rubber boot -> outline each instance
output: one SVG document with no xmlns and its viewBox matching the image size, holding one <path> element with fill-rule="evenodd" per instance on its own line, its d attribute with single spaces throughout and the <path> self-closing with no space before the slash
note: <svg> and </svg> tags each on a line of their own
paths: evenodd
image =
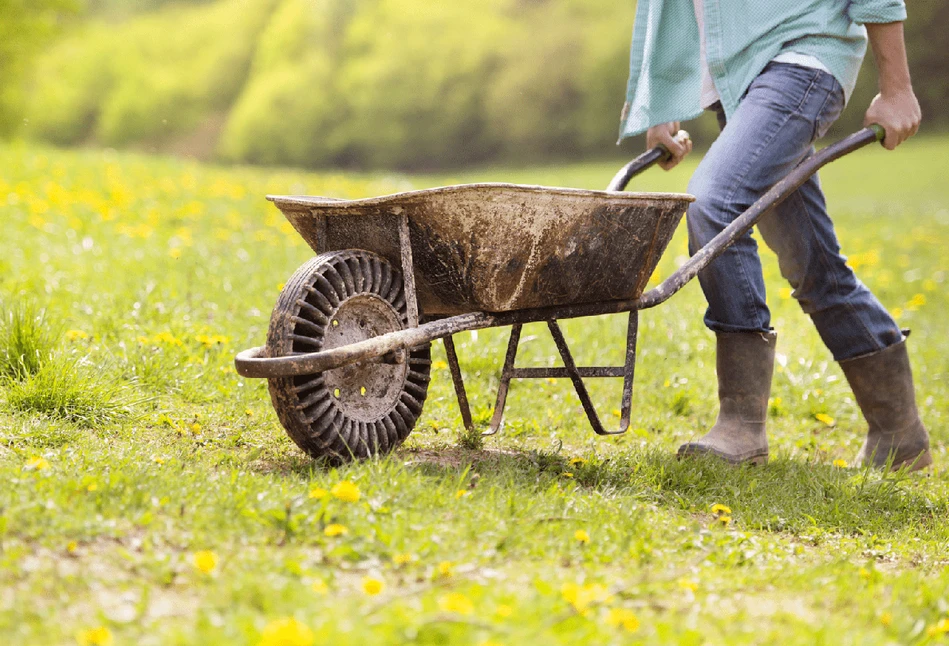
<svg viewBox="0 0 949 646">
<path fill-rule="evenodd" d="M 894 470 L 907 466 L 911 472 L 932 465 L 928 433 L 919 416 L 905 338 L 898 343 L 871 354 L 839 362 L 869 427 L 867 439 L 857 458 L 864 464 L 880 468 L 890 464 Z"/>
<path fill-rule="evenodd" d="M 720 408 L 716 423 L 709 432 L 697 441 L 681 445 L 677 455 L 712 454 L 732 464 L 748 463 L 765 464 L 768 458 L 767 436 L 765 430 L 775 353 L 776 334 L 751 332 L 725 333 L 718 332 L 717 337 L 717 368 Z"/>
</svg>

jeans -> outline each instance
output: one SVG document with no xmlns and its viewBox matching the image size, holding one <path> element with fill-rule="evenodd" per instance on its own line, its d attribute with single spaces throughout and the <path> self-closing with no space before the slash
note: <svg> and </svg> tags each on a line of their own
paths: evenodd
<svg viewBox="0 0 949 646">
<path fill-rule="evenodd" d="M 718 107 L 721 133 L 699 165 L 689 184 L 689 192 L 698 197 L 687 213 L 690 254 L 706 244 L 770 188 L 814 152 L 813 142 L 823 135 L 844 108 L 843 90 L 833 76 L 820 70 L 784 63 L 770 63 L 752 84 L 728 123 Z M 845 263 L 816 174 L 757 224 L 758 231 L 765 243 L 777 254 L 781 274 L 793 288 L 792 294 L 815 325 L 823 341 L 837 361 L 873 353 L 902 340 L 902 332 L 888 312 Z M 750 230 L 698 275 L 708 306 L 704 323 L 715 332 L 765 332 L 771 329 L 761 264 L 755 240 Z"/>
</svg>

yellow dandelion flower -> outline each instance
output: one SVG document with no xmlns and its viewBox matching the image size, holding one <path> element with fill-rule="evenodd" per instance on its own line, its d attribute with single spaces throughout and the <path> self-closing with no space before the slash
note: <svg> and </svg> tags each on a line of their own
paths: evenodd
<svg viewBox="0 0 949 646">
<path fill-rule="evenodd" d="M 572 479 L 575 475 L 571 472 L 563 472 L 562 474 L 561 472 L 561 477 L 565 478 L 566 479 Z"/>
<path fill-rule="evenodd" d="M 439 607 L 446 612 L 451 612 L 464 615 L 471 615 L 474 611 L 474 606 L 470 599 L 461 593 L 452 593 L 439 598 Z"/>
<path fill-rule="evenodd" d="M 898 319 L 902 317 L 904 312 L 902 308 L 898 307 L 894 307 L 894 308 L 890 310 L 890 315 L 891 314 L 893 318 Z"/>
<path fill-rule="evenodd" d="M 721 525 L 725 527 L 729 526 L 732 521 L 732 517 L 728 515 L 720 515 L 715 521 L 716 523 Z"/>
<path fill-rule="evenodd" d="M 455 499 L 460 499 L 470 495 L 470 492 L 467 490 L 458 490 L 455 494 Z"/>
<path fill-rule="evenodd" d="M 787 300 L 791 298 L 792 294 L 792 289 L 788 287 L 784 287 L 779 290 L 779 298 L 782 300 Z"/>
<path fill-rule="evenodd" d="M 949 633 L 949 619 L 945 618 L 927 628 L 927 636 L 931 638 L 941 637 L 942 636 Z"/>
<path fill-rule="evenodd" d="M 590 541 L 590 536 L 587 531 L 581 529 L 574 532 L 574 539 L 582 544 L 588 544 Z"/>
<path fill-rule="evenodd" d="M 414 556 L 409 553 L 400 553 L 402 554 L 397 554 L 392 557 L 392 560 L 395 565 L 400 566 L 406 565 L 410 563 L 414 560 Z"/>
<path fill-rule="evenodd" d="M 681 579 L 677 582 L 680 588 L 694 593 L 698 590 L 698 583 L 692 580 L 688 579 Z"/>
<path fill-rule="evenodd" d="M 834 426 L 835 422 L 834 418 L 824 413 L 818 413 L 814 415 L 816 420 L 828 426 Z"/>
<path fill-rule="evenodd" d="M 336 498 L 345 502 L 356 503 L 360 498 L 360 492 L 357 486 L 348 480 L 339 482 L 331 488 L 330 493 Z"/>
<path fill-rule="evenodd" d="M 906 305 L 906 310 L 911 311 L 915 311 L 926 304 L 927 300 L 925 295 L 921 293 L 916 293 Z"/>
<path fill-rule="evenodd" d="M 211 574 L 217 568 L 218 560 L 218 556 L 212 551 L 204 550 L 195 553 L 193 557 L 193 564 L 198 570 L 205 574 Z"/>
<path fill-rule="evenodd" d="M 77 641 L 80 646 L 111 646 L 113 643 L 113 637 L 108 628 L 102 626 L 90 629 L 79 632 L 76 637 Z"/>
<path fill-rule="evenodd" d="M 315 636 L 312 630 L 306 625 L 291 617 L 271 621 L 261 633 L 261 639 L 257 646 L 311 646 L 315 640 Z"/>
<path fill-rule="evenodd" d="M 183 345 L 183 342 L 169 332 L 165 331 L 166 332 L 162 332 L 155 336 L 154 340 L 158 343 L 179 347 Z"/>
<path fill-rule="evenodd" d="M 437 569 L 438 575 L 444 578 L 449 578 L 453 576 L 454 572 L 454 564 L 449 561 L 443 561 L 438 564 Z"/>
<path fill-rule="evenodd" d="M 80 330 L 72 329 L 73 330 L 68 330 L 65 334 L 67 340 L 71 342 L 87 339 L 90 336 L 85 332 Z"/>
<path fill-rule="evenodd" d="M 177 247 L 173 247 L 169 249 L 168 254 L 171 258 L 176 260 L 181 258 L 182 254 L 181 248 Z"/>
<path fill-rule="evenodd" d="M 156 464 L 161 465 L 165 464 L 166 460 L 163 458 L 159 456 L 152 456 L 151 461 Z"/>
<path fill-rule="evenodd" d="M 31 471 L 43 471 L 49 469 L 51 465 L 46 459 L 38 456 L 34 456 L 29 459 L 24 466 L 22 470 Z"/>
<path fill-rule="evenodd" d="M 573 466 L 582 466 L 586 461 L 585 459 L 578 457 L 576 457 L 569 460 L 569 464 Z"/>
<path fill-rule="evenodd" d="M 324 533 L 326 536 L 333 537 L 344 535 L 348 533 L 348 529 L 344 525 L 334 523 L 329 525 L 324 529 Z"/>
<path fill-rule="evenodd" d="M 607 616 L 607 624 L 613 627 L 620 627 L 629 632 L 635 632 L 640 626 L 639 621 L 635 614 L 632 610 L 625 608 L 611 608 Z"/>
<path fill-rule="evenodd" d="M 77 551 L 78 547 L 78 543 L 75 541 L 69 541 L 66 546 L 66 550 L 68 554 L 73 554 Z"/>
<path fill-rule="evenodd" d="M 440 370 L 448 368 L 448 364 L 445 361 L 437 360 L 432 363 L 432 368 L 436 370 Z"/>
<path fill-rule="evenodd" d="M 839 459 L 835 459 L 832 464 L 836 467 L 842 468 L 846 468 L 849 464 L 845 461 L 847 460 Z"/>
<path fill-rule="evenodd" d="M 92 492 L 97 491 L 98 487 L 97 483 L 90 483 L 87 487 L 87 492 Z"/>
<path fill-rule="evenodd" d="M 567 583 L 562 586 L 561 591 L 564 600 L 574 608 L 581 615 L 585 616 L 589 613 L 591 605 L 605 603 L 610 601 L 612 597 L 606 587 L 600 584 L 587 584 L 583 586 L 573 583 Z"/>
<path fill-rule="evenodd" d="M 246 416 L 251 417 L 254 415 L 254 411 L 251 409 L 249 408 L 244 411 L 244 412 Z"/>
<path fill-rule="evenodd" d="M 865 580 L 869 580 L 872 576 L 871 571 L 866 568 L 861 567 L 858 572 L 860 577 Z"/>
<path fill-rule="evenodd" d="M 374 577 L 364 577 L 361 583 L 362 591 L 369 596 L 375 596 L 383 592 L 385 585 L 382 580 Z"/>
<path fill-rule="evenodd" d="M 501 618 L 505 618 L 510 617 L 513 613 L 513 609 L 510 605 L 504 604 L 499 604 L 496 609 L 495 612 L 496 615 Z"/>
<path fill-rule="evenodd" d="M 883 612 L 880 616 L 880 620 L 881 624 L 885 627 L 889 627 L 892 623 L 893 618 L 892 613 L 888 612 Z"/>
<path fill-rule="evenodd" d="M 723 504 L 718 503 L 711 506 L 711 513 L 718 515 L 729 515 L 733 512 L 729 507 Z"/>
<path fill-rule="evenodd" d="M 329 591 L 329 587 L 323 580 L 319 580 L 312 583 L 311 588 L 314 592 L 321 595 L 326 595 Z"/>
<path fill-rule="evenodd" d="M 325 498 L 329 493 L 328 491 L 322 488 L 318 487 L 311 489 L 307 498 L 319 500 Z"/>
</svg>

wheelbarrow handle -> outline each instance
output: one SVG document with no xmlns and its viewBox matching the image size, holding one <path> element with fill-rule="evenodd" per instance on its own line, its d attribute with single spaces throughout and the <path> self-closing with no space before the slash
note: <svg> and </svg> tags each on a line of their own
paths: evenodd
<svg viewBox="0 0 949 646">
<path fill-rule="evenodd" d="M 885 136 L 885 129 L 877 124 L 873 124 L 826 147 L 806 159 L 775 185 L 708 243 L 691 256 L 680 268 L 658 286 L 641 296 L 637 301 L 636 309 L 645 309 L 663 302 L 673 295 L 756 224 L 766 214 L 792 194 L 823 166 L 876 141 L 882 142 Z"/>
<path fill-rule="evenodd" d="M 623 191 L 631 179 L 649 168 L 658 162 L 665 161 L 671 157 L 671 152 L 665 145 L 660 144 L 655 147 L 636 157 L 617 172 L 607 187 L 606 191 Z M 680 140 L 686 140 L 690 137 L 686 131 L 680 130 L 674 137 Z"/>
</svg>

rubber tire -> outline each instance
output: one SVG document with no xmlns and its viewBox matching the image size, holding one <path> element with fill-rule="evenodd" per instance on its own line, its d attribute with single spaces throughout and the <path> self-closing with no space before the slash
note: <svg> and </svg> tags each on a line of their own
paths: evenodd
<svg viewBox="0 0 949 646">
<path fill-rule="evenodd" d="M 394 403 L 374 420 L 359 419 L 342 409 L 338 396 L 326 387 L 324 377 L 335 371 L 310 375 L 268 379 L 272 404 L 289 437 L 310 456 L 336 463 L 390 453 L 406 439 L 420 416 L 427 395 L 431 365 L 431 343 L 410 350 L 407 357 L 405 375 Z M 272 314 L 267 339 L 267 352 L 270 357 L 284 356 L 297 352 L 313 352 L 321 350 L 327 326 L 343 305 L 355 297 L 365 300 L 380 299 L 390 306 L 396 315 L 398 329 L 404 329 L 408 323 L 402 276 L 388 261 L 368 251 L 354 249 L 321 254 L 302 265 L 284 286 Z"/>
</svg>

